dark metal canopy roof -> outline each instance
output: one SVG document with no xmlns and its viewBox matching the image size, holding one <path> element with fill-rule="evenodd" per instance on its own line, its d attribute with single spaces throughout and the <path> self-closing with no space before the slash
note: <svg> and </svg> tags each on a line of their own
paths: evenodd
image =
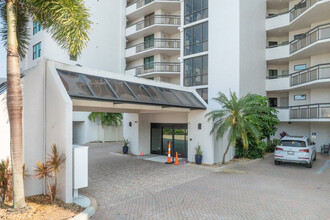
<svg viewBox="0 0 330 220">
<path fill-rule="evenodd" d="M 116 103 L 127 103 L 151 105 L 156 105 L 166 107 L 175 107 L 195 109 L 207 109 L 192 92 L 182 91 L 178 90 L 131 82 L 120 80 L 101 77 L 66 71 L 57 69 L 57 71 L 67 91 L 71 98 L 97 100 L 110 101 Z"/>
</svg>

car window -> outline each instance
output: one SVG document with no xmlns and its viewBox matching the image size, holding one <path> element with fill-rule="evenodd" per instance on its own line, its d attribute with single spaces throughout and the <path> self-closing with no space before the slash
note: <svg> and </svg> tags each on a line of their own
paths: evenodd
<svg viewBox="0 0 330 220">
<path fill-rule="evenodd" d="M 288 140 L 282 140 L 279 145 L 281 146 L 294 147 L 306 147 L 306 142 L 304 141 Z"/>
</svg>

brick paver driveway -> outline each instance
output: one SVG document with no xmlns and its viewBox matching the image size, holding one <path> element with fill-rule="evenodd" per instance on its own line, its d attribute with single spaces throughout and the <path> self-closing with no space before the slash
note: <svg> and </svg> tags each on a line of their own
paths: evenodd
<svg viewBox="0 0 330 220">
<path fill-rule="evenodd" d="M 99 205 L 99 209 L 93 219 L 330 219 L 330 164 L 319 174 L 320 170 L 330 158 L 329 156 L 318 156 L 318 160 L 314 163 L 312 169 L 308 169 L 302 166 L 291 164 L 285 164 L 281 166 L 275 166 L 271 156 L 265 159 L 239 165 L 235 165 L 225 169 L 200 167 L 193 165 L 169 166 L 164 164 L 147 161 L 111 154 L 120 150 L 117 144 L 111 144 L 107 147 L 91 147 L 89 155 L 89 188 L 80 191 L 95 198 Z"/>
</svg>

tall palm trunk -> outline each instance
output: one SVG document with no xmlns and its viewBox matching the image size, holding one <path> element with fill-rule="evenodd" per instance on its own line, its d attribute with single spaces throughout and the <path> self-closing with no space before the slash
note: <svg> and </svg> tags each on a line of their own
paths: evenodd
<svg viewBox="0 0 330 220">
<path fill-rule="evenodd" d="M 222 161 L 222 165 L 225 164 L 225 159 L 226 155 L 228 152 L 229 148 L 231 144 L 229 142 L 228 145 L 224 154 L 223 155 Z"/>
<path fill-rule="evenodd" d="M 7 47 L 8 45 L 7 54 L 7 81 L 8 85 L 7 90 L 7 97 L 8 113 L 10 122 L 11 150 L 11 160 L 13 175 L 13 194 L 14 192 L 13 203 L 14 209 L 21 209 L 26 207 L 24 191 L 23 172 L 22 126 L 22 110 L 23 106 L 22 99 L 22 94 L 20 82 L 20 74 L 19 65 L 18 48 L 16 28 L 16 11 L 14 6 L 15 0 L 9 0 L 6 6 L 7 14 L 8 32 Z"/>
</svg>

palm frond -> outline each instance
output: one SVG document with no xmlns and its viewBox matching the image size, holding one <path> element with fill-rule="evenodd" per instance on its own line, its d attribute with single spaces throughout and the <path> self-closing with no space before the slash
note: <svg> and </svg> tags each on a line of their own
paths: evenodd
<svg viewBox="0 0 330 220">
<path fill-rule="evenodd" d="M 43 28 L 47 30 L 51 35 L 53 39 L 57 42 L 59 46 L 66 50 L 68 50 L 69 54 L 73 56 L 80 55 L 82 51 L 87 45 L 89 39 L 88 35 L 91 29 L 91 21 L 89 20 L 90 16 L 87 9 L 84 4 L 84 0 L 54 0 L 50 1 L 40 0 L 20 0 L 21 4 L 24 4 L 28 11 L 32 15 L 34 20 L 40 22 Z"/>
<path fill-rule="evenodd" d="M 20 58 L 24 58 L 26 53 L 28 49 L 30 37 L 29 39 L 29 29 L 28 25 L 29 21 L 29 15 L 25 7 L 18 3 L 17 2 L 14 6 L 14 10 L 15 10 L 17 15 L 16 18 L 16 29 L 18 48 L 18 53 L 20 57 Z M 1 22 L 2 28 L 0 29 L 1 39 L 5 48 L 7 48 L 7 36 L 8 38 L 7 31 L 8 29 L 7 18 L 6 2 L 1 0 L 0 4 Z"/>
</svg>

